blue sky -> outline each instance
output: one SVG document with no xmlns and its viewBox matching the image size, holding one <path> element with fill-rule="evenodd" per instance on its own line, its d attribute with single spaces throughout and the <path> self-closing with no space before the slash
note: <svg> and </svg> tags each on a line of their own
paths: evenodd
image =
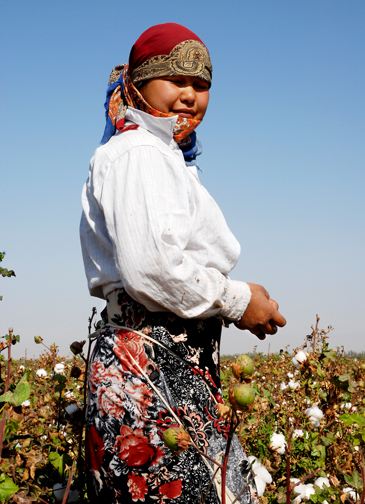
<svg viewBox="0 0 365 504">
<path fill-rule="evenodd" d="M 208 112 L 198 131 L 203 143 L 201 181 L 214 196 L 242 247 L 242 255 L 231 277 L 264 285 L 279 303 L 288 325 L 264 342 L 234 328 L 223 330 L 222 353 L 250 352 L 255 344 L 262 353 L 300 345 L 319 313 L 321 327 L 334 326 L 330 341 L 332 347 L 344 345 L 346 350 L 365 350 L 364 268 L 364 175 L 365 3 L 361 0 L 310 0 L 190 1 L 62 1 L 39 0 L 10 2 L 1 0 L 0 33 L 2 78 L 0 82 L 2 101 L 1 154 L 1 231 L 0 250 L 7 252 L 2 266 L 14 269 L 18 277 L 0 279 L 0 336 L 11 326 L 22 342 L 13 349 L 16 357 L 37 355 L 40 348 L 33 343 L 33 335 L 41 335 L 46 343 L 57 342 L 63 355 L 72 341 L 86 338 L 88 318 L 94 305 L 99 311 L 105 303 L 89 297 L 83 269 L 78 233 L 81 189 L 87 177 L 89 161 L 100 140 L 104 129 L 104 97 L 111 67 L 127 62 L 130 48 L 139 35 L 151 25 L 166 22 L 182 23 L 197 33 L 209 48 L 213 63 L 213 84 Z"/>
</svg>

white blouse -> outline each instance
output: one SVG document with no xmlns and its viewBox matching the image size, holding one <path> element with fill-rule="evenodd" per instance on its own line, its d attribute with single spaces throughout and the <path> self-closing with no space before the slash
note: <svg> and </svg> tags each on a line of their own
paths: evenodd
<svg viewBox="0 0 365 504">
<path fill-rule="evenodd" d="M 80 228 L 82 250 L 86 274 L 91 295 L 104 298 L 115 289 L 123 287 L 132 298 L 142 304 L 150 311 L 170 311 L 184 318 L 205 318 L 216 315 L 235 321 L 241 318 L 250 300 L 251 293 L 247 283 L 230 280 L 228 274 L 236 264 L 240 253 L 240 246 L 228 227 L 218 206 L 200 182 L 195 166 L 186 166 L 182 152 L 172 137 L 177 116 L 166 118 L 157 118 L 129 107 L 126 117 L 126 125 L 138 124 L 140 128 L 115 134 L 107 143 L 96 150 L 90 164 L 89 177 L 82 191 L 82 203 L 83 211 Z"/>
</svg>

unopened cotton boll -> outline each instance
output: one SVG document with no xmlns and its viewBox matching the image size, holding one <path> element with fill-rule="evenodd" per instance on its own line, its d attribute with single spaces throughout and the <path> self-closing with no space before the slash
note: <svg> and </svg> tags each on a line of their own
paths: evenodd
<svg viewBox="0 0 365 504">
<path fill-rule="evenodd" d="M 305 411 L 305 415 L 310 418 L 309 419 L 313 426 L 318 427 L 319 427 L 320 423 L 320 419 L 324 416 L 323 412 L 317 407 L 319 406 L 312 406 Z"/>
<path fill-rule="evenodd" d="M 328 478 L 326 477 L 320 477 L 315 480 L 314 485 L 315 485 L 322 489 L 325 487 L 323 486 L 330 487 L 330 483 Z"/>
<path fill-rule="evenodd" d="M 273 433 L 271 436 L 270 441 L 269 448 L 274 451 L 275 451 L 279 454 L 283 454 L 285 453 L 285 449 L 287 445 L 284 435 L 280 433 Z"/>
</svg>

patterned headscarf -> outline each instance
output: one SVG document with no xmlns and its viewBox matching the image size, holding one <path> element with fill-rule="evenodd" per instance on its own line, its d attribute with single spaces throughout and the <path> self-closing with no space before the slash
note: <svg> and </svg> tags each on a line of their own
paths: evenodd
<svg viewBox="0 0 365 504">
<path fill-rule="evenodd" d="M 172 22 L 152 27 L 142 34 L 132 48 L 128 64 L 117 66 L 112 71 L 109 80 L 105 105 L 106 113 L 106 125 L 101 144 L 105 144 L 116 131 L 124 128 L 127 106 L 141 110 L 156 117 L 169 117 L 169 115 L 159 111 L 150 106 L 140 93 L 136 86 L 148 79 L 166 76 L 177 75 L 195 76 L 205 80 L 211 85 L 212 67 L 208 50 L 198 37 L 193 32 L 182 26 Z M 173 136 L 176 142 L 181 143 L 202 121 L 178 116 L 173 132 Z"/>
</svg>

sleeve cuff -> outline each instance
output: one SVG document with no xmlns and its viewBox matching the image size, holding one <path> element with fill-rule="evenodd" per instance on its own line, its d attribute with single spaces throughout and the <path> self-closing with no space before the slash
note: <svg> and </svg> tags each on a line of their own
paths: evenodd
<svg viewBox="0 0 365 504">
<path fill-rule="evenodd" d="M 239 281 L 229 280 L 227 291 L 226 304 L 222 308 L 220 312 L 221 316 L 232 321 L 239 321 L 243 315 L 251 299 L 251 292 L 249 287 L 247 283 Z"/>
</svg>

